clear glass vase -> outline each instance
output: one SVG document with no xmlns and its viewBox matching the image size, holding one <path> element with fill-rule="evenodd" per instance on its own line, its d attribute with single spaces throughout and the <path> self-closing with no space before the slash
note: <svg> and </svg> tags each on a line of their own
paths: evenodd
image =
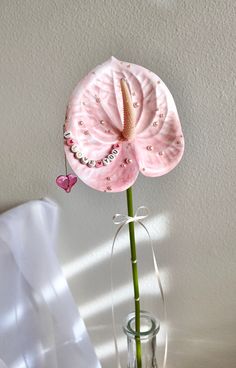
<svg viewBox="0 0 236 368">
<path fill-rule="evenodd" d="M 160 327 L 159 321 L 155 320 L 157 319 L 149 313 L 141 310 L 140 317 L 140 335 L 142 358 L 142 368 L 158 368 L 156 356 L 156 336 L 159 331 Z M 127 368 L 137 368 L 136 357 L 136 344 L 135 339 L 136 335 L 135 328 L 135 312 L 128 314 L 124 324 L 123 329 L 127 337 L 128 355 L 128 359 Z"/>
</svg>

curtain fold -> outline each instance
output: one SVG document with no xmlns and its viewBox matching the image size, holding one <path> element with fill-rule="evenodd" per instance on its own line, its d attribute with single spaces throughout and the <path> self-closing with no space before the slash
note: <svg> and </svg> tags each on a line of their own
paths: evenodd
<svg viewBox="0 0 236 368">
<path fill-rule="evenodd" d="M 47 200 L 35 200 L 19 206 L 0 215 L 0 368 L 101 368 L 90 340 L 83 321 L 80 316 L 76 305 L 69 290 L 67 283 L 63 275 L 54 249 L 57 233 L 58 208 L 54 202 Z"/>
</svg>

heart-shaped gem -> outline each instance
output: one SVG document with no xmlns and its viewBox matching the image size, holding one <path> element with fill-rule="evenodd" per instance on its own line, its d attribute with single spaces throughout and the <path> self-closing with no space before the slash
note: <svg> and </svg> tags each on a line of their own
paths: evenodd
<svg viewBox="0 0 236 368">
<path fill-rule="evenodd" d="M 59 187 L 63 189 L 68 193 L 70 192 L 72 187 L 76 184 L 77 180 L 77 176 L 72 174 L 68 174 L 70 175 L 61 175 L 56 178 L 56 183 Z"/>
<path fill-rule="evenodd" d="M 99 168 L 103 166 L 103 162 L 100 160 L 96 161 L 96 165 L 95 163 L 96 168 Z"/>
<path fill-rule="evenodd" d="M 66 142 L 68 146 L 73 146 L 75 144 L 75 140 L 71 138 L 69 138 L 69 140 L 68 138 Z"/>
</svg>

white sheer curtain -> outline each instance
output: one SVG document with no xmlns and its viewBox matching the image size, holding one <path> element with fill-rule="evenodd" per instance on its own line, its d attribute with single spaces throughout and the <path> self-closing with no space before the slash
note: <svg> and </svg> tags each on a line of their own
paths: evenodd
<svg viewBox="0 0 236 368">
<path fill-rule="evenodd" d="M 90 341 L 85 327 L 61 270 L 54 249 L 54 245 L 57 232 L 57 207 L 53 202 L 46 200 L 38 200 L 26 203 L 0 215 L 0 368 L 101 368 Z"/>
</svg>

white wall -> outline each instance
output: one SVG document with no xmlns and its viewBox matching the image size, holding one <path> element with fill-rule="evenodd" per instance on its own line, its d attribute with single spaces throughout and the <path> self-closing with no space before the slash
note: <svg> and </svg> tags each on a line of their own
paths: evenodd
<svg viewBox="0 0 236 368">
<path fill-rule="evenodd" d="M 104 368 L 115 366 L 112 348 L 111 319 L 109 305 L 109 258 L 111 242 L 115 230 L 111 220 L 114 213 L 126 211 L 125 193 L 113 194 L 96 192 L 80 182 L 69 196 L 54 186 L 55 177 L 63 172 L 62 128 L 67 100 L 75 84 L 92 68 L 113 55 L 120 59 L 140 64 L 152 70 L 165 81 L 175 98 L 186 140 L 186 151 L 180 165 L 171 173 L 158 179 L 150 179 L 140 176 L 134 187 L 136 207 L 144 204 L 150 208 L 152 215 L 147 223 L 153 237 L 167 295 L 170 335 L 169 368 L 235 368 L 236 354 L 235 211 L 235 112 L 235 64 L 236 4 L 234 0 L 172 0 L 66 1 L 0 0 L 1 53 L 0 84 L 1 138 L 0 154 L 1 160 L 0 172 L 1 178 L 0 207 L 2 211 L 27 200 L 47 196 L 58 202 L 62 210 L 59 249 L 59 255 L 72 291 L 98 350 Z M 117 251 L 115 270 L 116 287 L 120 290 L 121 299 L 117 311 L 118 323 L 131 308 L 127 293 L 126 298 L 122 296 L 130 277 L 127 247 Z M 153 282 L 150 288 L 145 287 L 144 307 L 157 312 L 161 318 L 159 298 L 152 295 Z M 140 243 L 141 274 L 147 276 L 151 270 L 151 263 L 146 255 L 146 242 Z M 128 246 L 124 233 L 122 242 Z"/>
</svg>

